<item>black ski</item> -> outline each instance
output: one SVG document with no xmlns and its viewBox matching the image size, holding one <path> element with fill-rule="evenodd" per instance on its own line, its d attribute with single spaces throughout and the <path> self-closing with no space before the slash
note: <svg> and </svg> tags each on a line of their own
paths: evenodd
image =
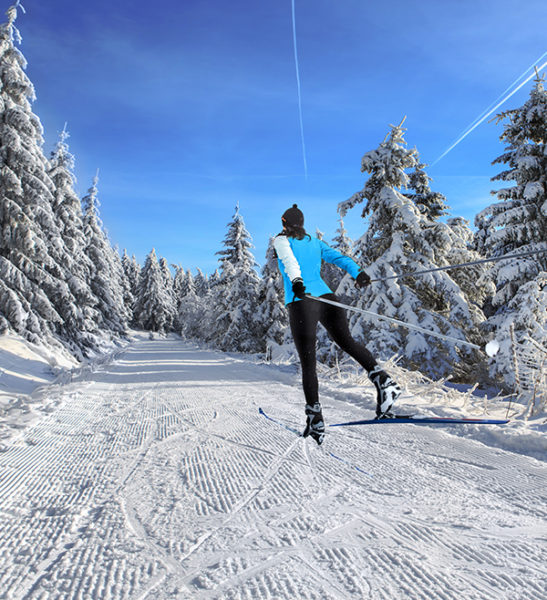
<svg viewBox="0 0 547 600">
<path fill-rule="evenodd" d="M 369 419 L 330 424 L 329 427 L 335 427 L 365 425 L 398 424 L 406 423 L 424 425 L 444 424 L 448 425 L 461 424 L 505 424 L 510 421 L 507 419 L 464 418 L 438 417 L 423 417 L 412 415 L 394 415 L 396 416 L 377 419 Z"/>
</svg>

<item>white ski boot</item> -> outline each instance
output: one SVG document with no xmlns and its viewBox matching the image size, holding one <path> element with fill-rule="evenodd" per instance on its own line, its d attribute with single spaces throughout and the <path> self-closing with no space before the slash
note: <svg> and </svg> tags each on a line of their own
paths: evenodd
<svg viewBox="0 0 547 600">
<path fill-rule="evenodd" d="M 389 375 L 377 365 L 373 370 L 369 372 L 369 378 L 375 386 L 377 390 L 377 399 L 376 418 L 380 419 L 393 417 L 391 409 L 401 393 L 401 388 Z"/>
<path fill-rule="evenodd" d="M 307 416 L 306 426 L 302 436 L 305 437 L 311 436 L 315 440 L 318 445 L 321 445 L 324 439 L 325 433 L 325 427 L 322 412 L 321 403 L 317 402 L 313 405 L 306 405 L 305 409 L 305 413 Z"/>
</svg>

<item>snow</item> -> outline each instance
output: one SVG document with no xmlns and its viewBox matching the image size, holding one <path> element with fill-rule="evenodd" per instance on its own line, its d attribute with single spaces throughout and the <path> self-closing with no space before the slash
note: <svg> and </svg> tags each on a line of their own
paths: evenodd
<svg viewBox="0 0 547 600">
<path fill-rule="evenodd" d="M 42 387 L 52 383 L 56 378 L 60 369 L 65 370 L 76 366 L 76 362 L 64 354 L 44 347 L 29 343 L 19 336 L 11 334 L 0 335 L 0 450 L 4 447 L 5 441 L 19 431 L 23 426 L 27 426 L 36 419 L 45 408 L 48 403 L 48 399 L 36 398 L 33 394 Z"/>
<path fill-rule="evenodd" d="M 520 598 L 545 599 L 546 484 L 544 424 L 515 420 L 504 428 L 469 425 L 448 428 L 401 425 L 330 429 L 324 450 L 259 416 L 258 407 L 290 426 L 301 428 L 304 418 L 299 376 L 293 364 L 261 362 L 258 357 L 214 352 L 171 337 L 134 334 L 130 346 L 87 367 L 53 373 L 50 366 L 61 367 L 59 358 L 39 352 L 15 337 L 1 338 L 2 369 L 22 375 L 9 380 L 10 393 L 31 394 L 34 386 L 34 402 L 43 409 L 39 417 L 4 444 L 0 460 L 0 587 L 10 599 L 36 598 L 139 599 L 343 598 L 497 600 Z M 441 415 L 506 416 L 505 403 L 441 382 L 427 382 L 422 376 L 388 365 L 405 389 L 399 410 Z M 320 382 L 326 424 L 372 415 L 373 387 L 350 365 L 342 365 L 336 376 L 322 368 Z M 351 464 L 333 460 L 330 451 Z"/>
<path fill-rule="evenodd" d="M 498 353 L 500 346 L 498 341 L 496 340 L 492 340 L 486 344 L 485 349 L 486 352 L 489 357 L 493 357 Z"/>
</svg>

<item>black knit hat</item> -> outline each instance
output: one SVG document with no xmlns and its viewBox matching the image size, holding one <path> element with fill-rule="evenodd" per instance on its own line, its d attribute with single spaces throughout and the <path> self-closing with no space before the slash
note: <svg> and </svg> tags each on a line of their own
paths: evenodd
<svg viewBox="0 0 547 600">
<path fill-rule="evenodd" d="M 303 227 L 304 223 L 304 216 L 301 210 L 297 208 L 297 204 L 292 204 L 294 205 L 283 213 L 282 218 L 282 222 L 284 226 L 294 226 Z"/>
</svg>

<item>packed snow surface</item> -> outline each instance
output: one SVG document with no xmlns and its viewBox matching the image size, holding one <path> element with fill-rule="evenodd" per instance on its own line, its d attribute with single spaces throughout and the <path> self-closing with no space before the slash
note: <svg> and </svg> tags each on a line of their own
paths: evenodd
<svg viewBox="0 0 547 600">
<path fill-rule="evenodd" d="M 436 427 L 399 424 L 330 429 L 324 450 L 257 414 L 259 407 L 290 426 L 303 426 L 303 404 L 297 371 L 202 349 L 173 338 L 152 340 L 140 337 L 111 360 L 51 386 L 42 397 L 49 410 L 3 445 L 0 461 L 0 597 L 11 599 L 305 599 L 542 600 L 546 599 L 546 463 L 529 454 L 542 455 L 537 435 L 522 444 L 525 454 L 502 448 L 503 430 L 476 426 Z M 322 401 L 327 424 L 372 416 L 373 388 L 367 383 L 359 389 L 321 380 Z M 415 400 L 407 393 L 400 403 L 408 410 Z M 333 459 L 329 451 L 349 462 Z"/>
</svg>

